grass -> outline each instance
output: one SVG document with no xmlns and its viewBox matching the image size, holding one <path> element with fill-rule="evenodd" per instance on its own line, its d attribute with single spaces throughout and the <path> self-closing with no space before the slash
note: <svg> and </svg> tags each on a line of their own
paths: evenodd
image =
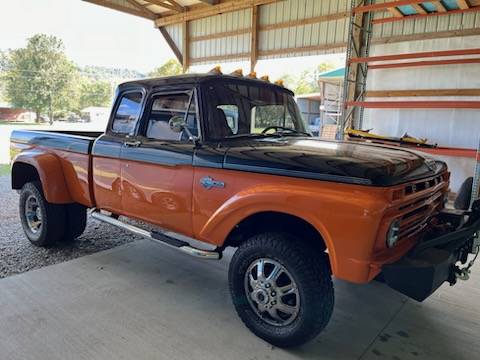
<svg viewBox="0 0 480 360">
<path fill-rule="evenodd" d="M 5 176 L 10 174 L 10 165 L 6 164 L 0 164 L 0 176 Z"/>
</svg>

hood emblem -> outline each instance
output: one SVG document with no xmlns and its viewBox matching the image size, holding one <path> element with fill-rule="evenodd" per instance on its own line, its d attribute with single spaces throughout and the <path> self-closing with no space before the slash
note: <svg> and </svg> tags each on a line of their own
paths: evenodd
<svg viewBox="0 0 480 360">
<path fill-rule="evenodd" d="M 208 190 L 209 190 L 215 187 L 216 188 L 223 188 L 225 187 L 225 183 L 220 181 L 216 181 L 212 178 L 209 176 L 205 177 L 204 177 L 200 180 L 200 184 L 205 188 Z"/>
</svg>

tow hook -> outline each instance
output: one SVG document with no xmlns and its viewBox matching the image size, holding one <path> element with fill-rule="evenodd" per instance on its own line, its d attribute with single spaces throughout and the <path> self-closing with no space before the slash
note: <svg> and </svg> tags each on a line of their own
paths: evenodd
<svg viewBox="0 0 480 360">
<path fill-rule="evenodd" d="M 475 248 L 473 249 L 472 254 L 475 254 L 474 258 L 470 261 L 466 267 L 462 268 L 455 266 L 455 280 L 461 280 L 465 281 L 469 279 L 471 272 L 471 268 L 474 264 L 477 258 L 480 251 L 480 245 L 476 244 Z M 478 237 L 478 233 L 476 237 L 477 239 Z"/>
<path fill-rule="evenodd" d="M 470 270 L 470 266 L 468 266 L 464 268 L 455 267 L 455 276 L 456 280 L 461 280 L 465 281 L 469 280 L 470 275 L 471 271 Z"/>
</svg>

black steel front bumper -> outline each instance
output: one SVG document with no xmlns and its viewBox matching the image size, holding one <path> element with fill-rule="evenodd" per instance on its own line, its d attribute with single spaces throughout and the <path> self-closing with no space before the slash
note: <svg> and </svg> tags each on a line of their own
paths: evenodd
<svg viewBox="0 0 480 360">
<path fill-rule="evenodd" d="M 467 263 L 469 254 L 474 252 L 477 245 L 480 231 L 480 199 L 472 205 L 472 211 L 463 213 L 447 212 L 441 213 L 437 218 L 455 229 L 439 236 L 427 237 L 423 240 L 404 257 L 393 264 L 385 265 L 382 269 L 383 278 L 390 287 L 418 301 L 423 301 L 446 281 L 453 285 L 459 277 L 464 276 L 465 272 L 456 264 Z"/>
</svg>

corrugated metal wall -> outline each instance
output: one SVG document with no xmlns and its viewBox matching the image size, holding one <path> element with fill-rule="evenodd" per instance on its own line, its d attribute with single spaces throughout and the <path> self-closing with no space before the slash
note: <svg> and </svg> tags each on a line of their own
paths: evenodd
<svg viewBox="0 0 480 360">
<path fill-rule="evenodd" d="M 389 136 L 401 137 L 406 133 L 414 137 L 427 138 L 430 143 L 435 143 L 444 146 L 475 149 L 478 144 L 480 133 L 479 111 L 475 109 L 365 109 L 365 114 L 362 129 L 372 129 L 373 133 Z M 417 67 L 369 70 L 367 85 L 367 90 L 405 90 L 428 89 L 480 89 L 480 64 L 457 64 L 459 65 Z M 373 45 L 371 49 L 371 55 L 393 54 L 478 48 L 480 43 L 480 36 L 470 36 L 445 39 L 424 40 L 398 43 Z M 474 159 L 451 158 L 447 160 L 452 173 L 452 190 L 457 191 L 464 179 L 473 174 L 474 164 Z M 479 97 L 445 97 L 418 97 L 368 98 L 368 101 L 467 101 L 471 100 L 478 101 Z"/>
<path fill-rule="evenodd" d="M 401 21 L 375 25 L 373 35 L 374 38 L 383 38 L 385 39 L 393 36 L 397 36 L 430 33 L 437 33 L 447 31 L 478 28 L 480 27 L 480 12 L 470 12 L 472 13 L 455 14 L 451 14 L 447 16 L 437 16 L 406 21 Z M 392 15 L 387 12 L 376 12 L 374 18 L 377 19 L 391 17 Z M 387 0 L 377 0 L 377 3 L 383 3 Z"/>
<path fill-rule="evenodd" d="M 189 26 L 191 39 L 190 56 L 192 60 L 200 58 L 207 58 L 229 56 L 237 54 L 240 55 L 236 59 L 244 58 L 250 51 L 250 29 L 252 21 L 252 12 L 249 8 L 241 11 L 231 12 L 207 18 L 191 21 Z M 248 31 L 242 34 L 236 34 L 224 37 L 215 38 L 196 41 L 197 37 L 206 37 L 217 34 L 234 32 L 238 30 L 243 30 Z M 236 60 L 232 58 L 229 60 Z"/>
<path fill-rule="evenodd" d="M 344 52 L 347 38 L 349 20 L 347 14 L 350 9 L 350 0 L 285 0 L 259 7 L 259 59 L 276 58 Z M 190 52 L 190 60 L 192 64 L 201 64 L 249 59 L 251 37 L 252 9 L 246 9 L 192 21 L 189 24 L 189 35 L 191 39 Z M 446 31 L 480 28 L 480 12 L 457 14 L 374 25 L 374 41 L 378 43 L 397 37 L 396 41 L 400 41 L 402 36 L 429 33 L 440 33 Z M 182 25 L 171 25 L 166 28 L 181 51 L 182 48 Z M 391 17 L 389 12 L 377 12 L 375 18 Z M 378 4 L 387 0 L 378 0 Z"/>
<path fill-rule="evenodd" d="M 183 46 L 183 25 L 181 24 L 176 24 L 168 26 L 167 25 L 166 29 L 169 35 L 172 39 L 178 49 L 182 52 Z"/>
<path fill-rule="evenodd" d="M 288 0 L 267 5 L 261 7 L 260 15 L 259 52 L 260 58 L 273 58 L 317 54 L 343 51 L 343 45 L 346 41 L 348 29 L 348 19 L 344 18 L 310 24 L 285 27 L 274 29 L 262 30 L 262 27 L 271 26 L 278 24 L 299 21 L 317 17 L 322 17 L 346 12 L 349 8 L 350 0 L 341 0 L 337 1 L 331 0 L 324 1 L 306 0 Z"/>
</svg>

